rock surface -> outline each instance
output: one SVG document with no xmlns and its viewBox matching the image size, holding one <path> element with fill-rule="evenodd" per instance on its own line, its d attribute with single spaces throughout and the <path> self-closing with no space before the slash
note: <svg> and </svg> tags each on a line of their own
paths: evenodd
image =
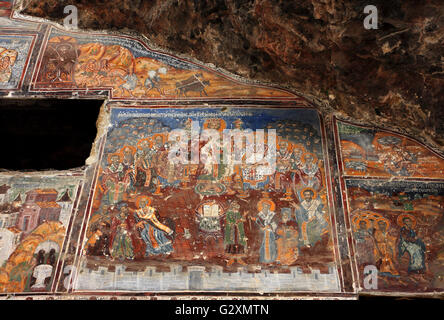
<svg viewBox="0 0 444 320">
<path fill-rule="evenodd" d="M 257 0 L 253 1 L 235 0 L 158 0 L 152 1 L 130 0 L 111 1 L 99 0 L 30 0 L 22 13 L 63 23 L 63 8 L 70 3 L 76 5 L 79 13 L 79 28 L 87 29 L 132 30 L 143 34 L 153 43 L 167 50 L 190 56 L 206 63 L 211 63 L 238 75 L 256 80 L 275 83 L 317 99 L 333 108 L 343 117 L 349 117 L 359 122 L 392 128 L 420 138 L 444 152 L 444 89 L 444 2 L 437 0 L 418 1 L 384 0 L 365 1 L 361 0 L 302 0 L 298 1 L 276 0 Z M 362 24 L 365 18 L 364 7 L 373 3 L 378 9 L 378 30 L 366 30 Z"/>
</svg>

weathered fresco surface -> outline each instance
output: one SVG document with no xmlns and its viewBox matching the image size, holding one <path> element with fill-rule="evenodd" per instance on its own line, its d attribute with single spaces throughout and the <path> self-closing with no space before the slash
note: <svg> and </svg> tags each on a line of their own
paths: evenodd
<svg viewBox="0 0 444 320">
<path fill-rule="evenodd" d="M 328 200 L 329 188 L 326 177 L 323 135 L 318 113 L 314 109 L 230 108 L 224 111 L 220 108 L 150 109 L 111 108 L 111 122 L 99 165 L 99 172 L 95 187 L 94 200 L 90 214 L 81 264 L 81 273 L 75 286 L 76 290 L 124 290 L 145 291 L 147 286 L 160 291 L 186 290 L 237 291 L 339 291 L 337 267 L 335 262 L 333 238 Z M 175 129 L 191 130 L 191 120 L 202 129 L 214 129 L 220 137 L 220 164 L 174 164 L 168 161 L 168 154 L 173 146 L 170 133 Z M 223 129 L 236 129 L 241 133 L 248 129 L 277 129 L 273 140 L 269 135 L 266 140 L 263 163 L 249 164 L 245 150 L 230 142 L 222 142 Z M 106 268 L 113 265 L 119 270 L 130 269 L 138 273 L 136 277 L 130 273 L 111 284 L 103 279 L 115 273 L 107 270 L 105 276 L 90 270 L 99 266 Z M 198 147 L 201 158 L 213 152 L 201 135 Z M 273 171 L 267 172 L 266 165 L 273 166 Z M 270 151 L 276 147 L 275 155 Z M 229 148 L 233 154 L 228 157 Z"/>
<path fill-rule="evenodd" d="M 71 217 L 74 202 L 81 177 L 69 175 L 14 175 L 0 174 L 0 293 L 40 292 L 50 291 L 61 255 L 61 251 Z"/>
</svg>

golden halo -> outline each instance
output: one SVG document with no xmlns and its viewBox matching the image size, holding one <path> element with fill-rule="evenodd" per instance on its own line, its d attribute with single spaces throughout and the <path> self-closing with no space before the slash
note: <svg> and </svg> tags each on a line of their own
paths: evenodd
<svg viewBox="0 0 444 320">
<path fill-rule="evenodd" d="M 131 150 L 131 154 L 134 155 L 136 152 L 136 148 L 133 146 L 129 146 L 125 145 L 125 146 L 121 148 L 120 152 L 122 155 L 122 156 L 124 155 L 124 151 L 127 149 L 130 149 Z"/>
<path fill-rule="evenodd" d="M 107 158 L 108 164 L 112 163 L 111 162 L 111 159 L 115 156 L 117 156 L 119 158 L 119 162 L 123 161 L 122 160 L 122 155 L 119 153 L 111 153 L 113 154 L 109 154 Z"/>
<path fill-rule="evenodd" d="M 386 228 L 387 226 L 386 230 L 388 230 L 390 226 L 390 223 L 388 219 L 384 218 L 378 218 L 380 219 L 376 219 L 376 224 L 375 226 L 378 230 L 379 228 L 379 224 L 377 224 L 381 221 L 384 221 L 386 224 Z"/>
<path fill-rule="evenodd" d="M 258 202 L 257 207 L 259 211 L 262 211 L 263 205 L 263 203 L 268 203 L 270 206 L 270 210 L 273 211 L 275 210 L 275 203 L 270 199 L 262 199 Z"/>
<path fill-rule="evenodd" d="M 149 143 L 149 147 L 152 148 L 153 144 L 152 140 L 150 139 L 152 138 L 146 138 L 138 140 L 137 144 L 137 148 L 140 149 L 142 149 L 141 145 L 143 141 L 148 141 Z"/>
<path fill-rule="evenodd" d="M 413 215 L 407 214 L 400 214 L 397 218 L 397 223 L 400 227 L 404 227 L 404 221 L 403 223 L 404 218 L 408 218 L 412 221 L 412 225 L 413 229 L 415 227 L 417 222 L 415 217 Z"/>
<path fill-rule="evenodd" d="M 152 200 L 153 199 L 147 196 L 142 196 L 144 195 L 137 197 L 135 203 L 136 201 L 136 207 L 139 208 L 140 201 L 145 199 L 146 200 L 148 201 L 146 205 L 147 206 L 149 206 L 151 204 Z"/>
<path fill-rule="evenodd" d="M 310 152 L 305 152 L 303 155 L 302 153 L 301 160 L 304 165 L 306 161 L 306 159 L 305 159 L 307 155 L 311 155 L 313 157 L 313 161 L 311 162 L 316 163 L 317 163 L 318 159 L 316 155 Z"/>
<path fill-rule="evenodd" d="M 317 193 L 315 189 L 314 191 L 314 189 L 310 187 L 305 187 L 307 188 L 302 189 L 300 193 L 302 200 L 304 196 L 304 192 L 307 191 L 312 191 L 313 193 L 313 199 L 316 199 L 317 197 Z"/>
</svg>

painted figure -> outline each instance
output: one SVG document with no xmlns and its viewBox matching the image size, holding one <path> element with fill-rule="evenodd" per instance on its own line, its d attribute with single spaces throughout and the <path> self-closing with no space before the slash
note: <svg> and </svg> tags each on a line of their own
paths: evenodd
<svg viewBox="0 0 444 320">
<path fill-rule="evenodd" d="M 313 154 L 309 153 L 305 153 L 302 158 L 304 165 L 302 169 L 297 173 L 300 173 L 300 180 L 303 188 L 308 188 L 306 187 L 312 188 L 318 192 L 322 186 L 322 179 L 320 170 L 316 158 Z"/>
<path fill-rule="evenodd" d="M 138 142 L 138 150 L 136 154 L 135 161 L 135 185 L 136 189 L 140 190 L 144 187 L 151 187 L 153 174 L 152 162 L 153 152 L 151 148 L 151 143 L 150 139 L 143 139 Z"/>
<path fill-rule="evenodd" d="M 123 166 L 121 162 L 121 154 L 111 154 L 108 159 L 109 163 L 108 167 L 103 171 L 102 182 L 102 187 L 104 191 L 103 199 L 105 203 L 110 205 L 115 204 L 123 200 L 123 196 L 126 188 L 126 184 L 124 180 L 125 175 L 123 170 Z"/>
<path fill-rule="evenodd" d="M 137 75 L 133 73 L 129 73 L 124 77 L 125 83 L 123 83 L 120 87 L 122 91 L 122 94 L 125 94 L 127 91 L 130 96 L 133 96 L 132 91 L 136 88 L 138 80 Z"/>
<path fill-rule="evenodd" d="M 231 265 L 236 259 L 239 263 L 244 264 L 240 257 L 236 257 L 236 255 L 244 253 L 246 245 L 246 239 L 244 229 L 244 219 L 239 210 L 240 206 L 237 201 L 233 201 L 230 206 L 226 213 L 225 220 L 225 234 L 224 238 L 225 252 L 231 256 L 231 257 L 227 265 Z"/>
<path fill-rule="evenodd" d="M 291 154 L 289 150 L 290 149 L 288 141 L 284 140 L 279 141 L 277 153 L 276 158 L 276 170 L 274 179 L 275 185 L 275 190 L 285 192 L 285 198 L 282 200 L 291 200 L 291 185 L 292 181 L 290 167 L 290 158 Z"/>
<path fill-rule="evenodd" d="M 0 58 L 0 82 L 7 82 L 9 81 L 12 74 L 12 68 L 13 62 L 12 64 L 10 56 L 6 55 L 1 57 Z"/>
<path fill-rule="evenodd" d="M 147 95 L 150 90 L 155 89 L 157 90 L 159 94 L 163 95 L 164 93 L 159 86 L 160 78 L 159 74 L 164 74 L 164 76 L 167 72 L 167 68 L 163 67 L 156 70 L 151 70 L 148 72 L 148 76 L 146 79 L 144 83 L 145 91 L 145 95 Z"/>
<path fill-rule="evenodd" d="M 388 232 L 388 227 L 389 223 L 387 219 L 382 218 L 377 220 L 377 226 L 374 234 L 375 244 L 375 253 L 376 265 L 378 268 L 380 275 L 391 276 L 399 276 L 399 274 L 395 267 L 393 262 L 393 258 L 395 255 L 395 237 L 391 236 Z"/>
<path fill-rule="evenodd" d="M 358 263 L 361 265 L 375 264 L 374 251 L 374 242 L 372 233 L 369 230 L 369 220 L 362 218 L 357 220 L 355 226 L 355 230 L 354 235 L 356 242 L 356 250 L 358 253 Z"/>
<path fill-rule="evenodd" d="M 298 235 L 297 226 L 295 222 L 291 220 L 291 209 L 289 207 L 287 211 L 282 210 L 282 219 L 280 224 L 276 232 L 278 239 L 276 240 L 277 246 L 277 263 L 284 265 L 291 265 L 295 263 L 298 258 L 299 253 L 297 245 L 298 245 Z"/>
</svg>

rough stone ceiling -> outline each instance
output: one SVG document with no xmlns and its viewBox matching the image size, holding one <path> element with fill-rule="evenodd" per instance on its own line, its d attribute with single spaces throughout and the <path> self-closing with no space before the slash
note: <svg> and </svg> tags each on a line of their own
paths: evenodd
<svg viewBox="0 0 444 320">
<path fill-rule="evenodd" d="M 328 104 L 343 116 L 350 117 L 360 122 L 386 126 L 418 137 L 444 152 L 444 70 L 444 2 L 440 0 L 407 1 L 397 0 L 342 0 L 302 0 L 298 1 L 278 0 L 157 0 L 153 1 L 131 0 L 108 1 L 104 0 L 30 0 L 22 13 L 59 22 L 63 20 L 63 8 L 70 3 L 77 6 L 79 14 L 79 27 L 85 29 L 133 30 L 142 33 L 153 43 L 166 50 L 190 56 L 206 63 L 211 63 L 241 76 L 256 80 L 275 83 L 321 100 Z M 363 8 L 369 4 L 377 5 L 379 15 L 379 30 L 366 30 L 363 26 L 364 15 Z"/>
</svg>

